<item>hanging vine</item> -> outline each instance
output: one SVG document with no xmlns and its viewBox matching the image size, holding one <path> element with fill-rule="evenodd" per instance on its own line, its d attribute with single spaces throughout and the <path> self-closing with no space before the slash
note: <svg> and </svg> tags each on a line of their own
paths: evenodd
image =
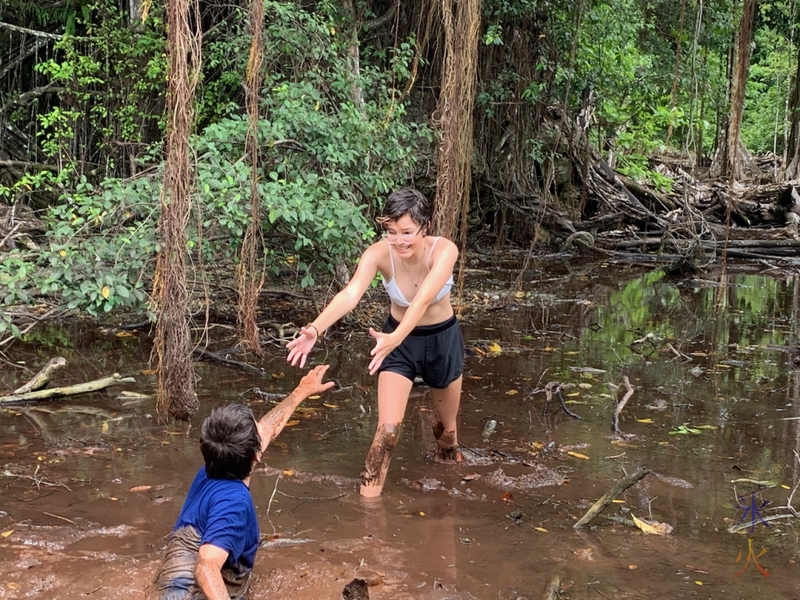
<svg viewBox="0 0 800 600">
<path fill-rule="evenodd" d="M 157 317 L 154 347 L 158 383 L 157 408 L 159 415 L 188 421 L 200 406 L 194 390 L 195 380 L 192 359 L 192 347 L 188 318 L 188 293 L 186 287 L 186 229 L 190 215 L 190 193 L 193 177 L 189 141 L 194 116 L 193 103 L 201 66 L 200 17 L 196 0 L 171 0 L 167 3 L 168 35 L 168 73 L 166 155 L 163 184 L 160 197 L 161 209 L 158 231 L 161 246 L 157 258 L 153 292 Z"/>
<path fill-rule="evenodd" d="M 468 206 L 471 181 L 471 162 L 473 147 L 473 113 L 480 27 L 480 0 L 467 0 L 455 3 L 455 10 L 451 0 L 443 0 L 441 6 L 444 34 L 444 51 L 442 65 L 442 83 L 436 113 L 434 119 L 441 136 L 439 150 L 433 230 L 438 234 L 450 238 L 455 236 L 461 210 Z"/>
<path fill-rule="evenodd" d="M 261 218 L 261 207 L 258 182 L 259 154 L 258 132 L 259 128 L 259 96 L 262 80 L 262 58 L 264 7 L 262 0 L 251 0 L 249 17 L 251 33 L 251 42 L 246 75 L 246 101 L 249 123 L 245 142 L 247 155 L 250 166 L 250 218 L 242 246 L 237 273 L 237 279 L 239 296 L 238 311 L 238 326 L 241 339 L 254 353 L 261 354 L 257 316 L 258 300 L 264 280 L 264 271 L 258 267 L 258 256 L 263 247 L 263 234 Z"/>
</svg>

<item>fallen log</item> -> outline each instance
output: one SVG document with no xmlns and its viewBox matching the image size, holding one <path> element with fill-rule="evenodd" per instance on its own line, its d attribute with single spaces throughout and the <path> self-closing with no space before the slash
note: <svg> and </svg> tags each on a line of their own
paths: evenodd
<svg viewBox="0 0 800 600">
<path fill-rule="evenodd" d="M 110 376 L 76 385 L 45 389 L 21 394 L 14 394 L 6 396 L 0 396 L 0 404 L 23 403 L 21 402 L 35 401 L 82 394 L 96 391 L 125 383 L 135 383 L 136 380 L 132 377 L 123 377 L 116 373 Z"/>
<path fill-rule="evenodd" d="M 615 499 L 623 492 L 632 486 L 648 474 L 650 473 L 649 469 L 643 468 L 621 480 L 610 490 L 594 503 L 584 515 L 584 516 L 573 525 L 573 529 L 580 529 L 585 527 L 611 503 Z"/>
<path fill-rule="evenodd" d="M 26 384 L 14 390 L 13 395 L 20 395 L 39 390 L 45 387 L 50 381 L 55 373 L 66 365 L 66 360 L 62 357 L 57 357 L 52 359 Z"/>
</svg>

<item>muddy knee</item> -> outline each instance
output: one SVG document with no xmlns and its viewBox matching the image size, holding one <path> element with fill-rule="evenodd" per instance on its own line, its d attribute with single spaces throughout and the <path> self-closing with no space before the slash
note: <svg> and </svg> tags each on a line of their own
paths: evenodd
<svg viewBox="0 0 800 600">
<path fill-rule="evenodd" d="M 383 425 L 379 426 L 367 456 L 364 469 L 361 475 L 361 481 L 362 485 L 368 485 L 380 482 L 382 475 L 388 467 L 390 461 L 394 450 L 397 444 L 399 431 L 399 423 L 397 424 Z"/>
</svg>

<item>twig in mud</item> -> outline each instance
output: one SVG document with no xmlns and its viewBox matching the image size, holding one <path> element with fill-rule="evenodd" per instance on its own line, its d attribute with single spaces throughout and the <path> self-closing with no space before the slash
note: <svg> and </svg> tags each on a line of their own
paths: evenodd
<svg viewBox="0 0 800 600">
<path fill-rule="evenodd" d="M 634 389 L 631 385 L 627 376 L 623 376 L 622 382 L 618 391 L 618 400 L 612 418 L 612 431 L 616 434 L 620 434 L 619 425 L 619 416 L 630 398 L 634 394 Z M 623 386 L 627 389 L 623 397 L 619 400 L 619 392 L 622 390 Z"/>
<path fill-rule="evenodd" d="M 41 513 L 51 517 L 65 521 L 74 525 L 76 525 L 76 523 L 70 519 L 45 511 L 38 511 L 41 512 Z"/>
<path fill-rule="evenodd" d="M 34 482 L 38 490 L 42 485 L 50 487 L 62 487 L 71 492 L 73 491 L 66 485 L 60 482 L 49 482 L 42 478 L 38 478 L 37 475 L 41 465 L 37 465 L 33 475 L 22 475 L 13 473 L 7 470 L 0 472 L 0 476 L 10 477 L 14 477 L 22 479 L 29 479 Z"/>
<path fill-rule="evenodd" d="M 763 522 L 767 522 L 782 519 L 793 519 L 797 518 L 797 514 L 790 514 L 786 513 L 788 514 L 772 515 L 764 517 L 759 516 L 758 518 Z M 730 526 L 728 529 L 728 533 L 736 533 L 744 529 L 748 529 L 753 527 L 752 523 L 749 521 Z"/>
<path fill-rule="evenodd" d="M 642 468 L 618 482 L 615 486 L 594 503 L 584 515 L 584 516 L 573 525 L 573 529 L 580 529 L 584 527 L 598 515 L 615 499 L 623 492 L 635 484 L 649 473 L 649 469 Z"/>
<path fill-rule="evenodd" d="M 671 343 L 667 343 L 667 348 L 674 354 L 676 358 L 680 358 L 685 362 L 690 362 L 694 359 L 682 352 L 676 349 Z"/>
<path fill-rule="evenodd" d="M 273 535 L 278 535 L 275 527 L 271 520 L 270 513 L 271 506 L 274 498 L 277 491 L 278 483 L 281 477 L 280 473 L 276 478 L 274 488 L 270 497 L 268 504 L 267 517 L 271 524 L 273 529 Z"/>
<path fill-rule="evenodd" d="M 554 394 L 558 399 L 561 407 L 564 412 L 571 417 L 578 420 L 584 420 L 582 417 L 573 412 L 568 409 L 562 395 L 563 386 L 557 382 L 553 381 L 545 385 L 546 401 L 543 413 L 543 417 L 547 413 Z"/>
<path fill-rule="evenodd" d="M 342 493 L 335 496 L 325 497 L 299 497 L 290 495 L 280 491 L 276 492 L 285 497 L 298 500 L 307 501 L 327 501 L 336 499 L 341 498 L 347 495 L 346 493 Z"/>
</svg>

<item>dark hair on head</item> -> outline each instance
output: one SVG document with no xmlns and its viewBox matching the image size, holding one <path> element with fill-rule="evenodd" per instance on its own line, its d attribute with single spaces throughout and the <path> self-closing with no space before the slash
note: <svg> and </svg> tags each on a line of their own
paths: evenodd
<svg viewBox="0 0 800 600">
<path fill-rule="evenodd" d="M 393 192 L 387 199 L 383 207 L 382 214 L 377 220 L 379 224 L 384 225 L 390 222 L 394 222 L 407 215 L 416 223 L 423 228 L 428 226 L 430 222 L 432 214 L 432 208 L 431 203 L 422 193 L 415 189 L 407 188 Z"/>
<path fill-rule="evenodd" d="M 261 441 L 255 418 L 251 409 L 240 404 L 234 404 L 219 408 L 215 408 L 203 423 L 200 436 L 201 449 L 205 462 L 206 473 L 209 478 L 220 479 L 237 479 L 242 480 L 250 474 L 256 458 L 261 448 Z"/>
</svg>

